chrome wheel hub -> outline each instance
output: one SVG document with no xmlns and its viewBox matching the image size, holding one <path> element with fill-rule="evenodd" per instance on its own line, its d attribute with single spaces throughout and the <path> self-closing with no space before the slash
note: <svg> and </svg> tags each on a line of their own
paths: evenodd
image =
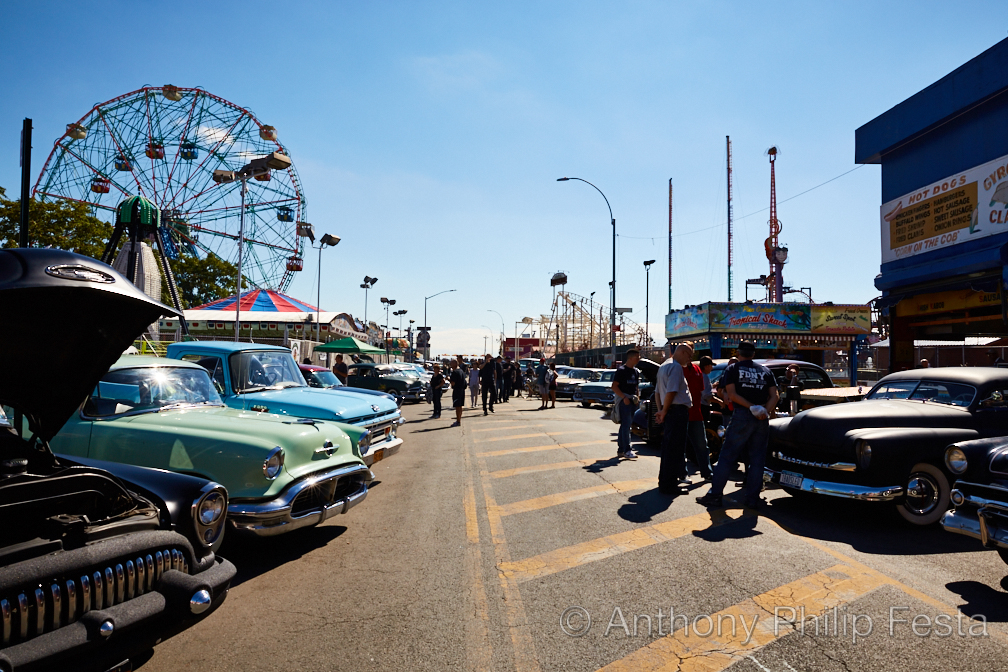
<svg viewBox="0 0 1008 672">
<path fill-rule="evenodd" d="M 916 515 L 925 515 L 934 510 L 938 503 L 940 489 L 938 483 L 930 474 L 916 473 L 911 475 L 908 482 L 905 507 Z"/>
</svg>

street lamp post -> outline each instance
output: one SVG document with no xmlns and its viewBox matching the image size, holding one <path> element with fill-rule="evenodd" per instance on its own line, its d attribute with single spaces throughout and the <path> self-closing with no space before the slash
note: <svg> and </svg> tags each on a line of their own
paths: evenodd
<svg viewBox="0 0 1008 672">
<path fill-rule="evenodd" d="M 651 340 L 650 334 L 649 313 L 649 273 L 651 265 L 656 262 L 654 259 L 643 262 L 646 272 L 646 318 L 645 322 L 646 344 L 649 345 Z"/>
<path fill-rule="evenodd" d="M 341 241 L 340 237 L 331 235 L 327 233 L 323 235 L 320 240 L 319 251 L 318 280 L 317 293 L 317 301 L 316 308 L 317 312 L 316 319 L 317 342 L 321 342 L 320 331 L 320 297 L 321 275 L 321 254 L 323 247 L 327 246 L 334 247 Z"/>
<path fill-rule="evenodd" d="M 518 331 L 517 324 L 531 324 L 535 321 L 530 317 L 523 317 L 520 321 L 515 323 L 514 361 L 517 365 L 519 358 L 519 348 Z"/>
<path fill-rule="evenodd" d="M 433 295 L 427 296 L 425 297 L 424 310 L 424 325 L 423 329 L 427 334 L 429 339 L 429 329 L 427 323 L 427 301 L 431 298 L 433 298 L 442 294 L 456 291 L 454 288 L 449 290 L 444 290 Z M 425 346 L 425 350 L 429 350 L 429 345 Z M 428 356 L 428 353 L 425 351 L 425 360 Z"/>
<path fill-rule="evenodd" d="M 219 169 L 213 171 L 212 180 L 218 185 L 230 183 L 237 181 L 241 181 L 241 202 L 238 243 L 239 252 L 237 269 L 235 342 L 240 341 L 240 303 L 242 284 L 243 250 L 244 246 L 244 219 L 246 206 L 247 180 L 253 177 L 268 175 L 271 170 L 285 170 L 290 168 L 292 163 L 289 157 L 279 152 L 273 152 L 266 156 L 252 160 L 238 171 Z"/>
<path fill-rule="evenodd" d="M 386 315 L 386 322 L 385 327 L 386 331 L 383 339 L 385 342 L 386 358 L 388 362 L 390 359 L 389 334 L 390 330 L 389 310 L 391 306 L 395 305 L 396 300 L 385 297 L 381 297 L 381 302 L 385 305 Z"/>
<path fill-rule="evenodd" d="M 594 347 L 593 329 L 594 321 L 594 305 L 593 298 L 595 293 L 594 291 L 590 293 L 590 330 L 589 347 L 590 349 Z"/>
<path fill-rule="evenodd" d="M 603 197 L 609 210 L 612 229 L 612 238 L 613 242 L 612 257 L 611 307 L 610 333 L 611 353 L 613 363 L 616 364 L 615 323 L 616 283 L 616 237 L 615 220 L 612 214 L 611 207 L 606 196 L 598 187 L 584 179 L 575 177 L 571 178 L 565 177 L 557 178 L 557 182 L 573 180 L 581 181 L 595 188 Z"/>
<path fill-rule="evenodd" d="M 504 319 L 498 311 L 489 308 L 487 312 L 492 312 L 496 313 L 501 320 L 502 324 L 501 337 L 501 354 L 503 354 L 503 344 L 505 329 L 504 323 Z"/>
</svg>

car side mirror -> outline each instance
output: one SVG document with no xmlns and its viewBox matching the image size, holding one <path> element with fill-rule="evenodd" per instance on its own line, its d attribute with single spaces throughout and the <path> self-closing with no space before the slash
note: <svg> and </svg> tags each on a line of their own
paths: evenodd
<svg viewBox="0 0 1008 672">
<path fill-rule="evenodd" d="M 1004 407 L 1004 399 L 1003 394 L 999 391 L 993 391 L 991 395 L 980 402 L 980 408 L 987 408 Z"/>
</svg>

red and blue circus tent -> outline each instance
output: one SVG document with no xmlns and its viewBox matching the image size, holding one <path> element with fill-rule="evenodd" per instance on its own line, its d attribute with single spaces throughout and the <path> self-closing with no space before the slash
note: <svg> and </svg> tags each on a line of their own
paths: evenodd
<svg viewBox="0 0 1008 672">
<path fill-rule="evenodd" d="M 267 312 L 288 313 L 292 312 L 313 313 L 317 310 L 315 306 L 305 303 L 276 291 L 268 289 L 254 289 L 241 295 L 240 311 L 245 312 Z M 230 296 L 194 308 L 193 311 L 235 311 L 235 296 Z"/>
</svg>

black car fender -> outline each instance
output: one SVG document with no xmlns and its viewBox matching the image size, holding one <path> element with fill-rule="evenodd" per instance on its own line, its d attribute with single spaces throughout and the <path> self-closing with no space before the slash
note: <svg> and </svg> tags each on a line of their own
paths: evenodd
<svg viewBox="0 0 1008 672">
<path fill-rule="evenodd" d="M 200 499 L 210 485 L 218 487 L 226 493 L 223 486 L 199 477 L 170 471 L 74 456 L 57 455 L 62 463 L 74 463 L 107 471 L 125 482 L 126 487 L 151 500 L 162 512 L 162 519 L 178 532 L 187 538 L 193 546 L 200 566 L 212 564 L 215 552 L 220 548 L 224 535 L 223 531 L 209 547 L 201 542 L 192 513 L 194 503 Z"/>
<path fill-rule="evenodd" d="M 890 428 L 868 428 L 849 431 L 845 436 L 845 447 L 851 461 L 857 462 L 856 447 L 857 441 L 865 441 L 871 446 L 871 457 L 867 471 L 877 477 L 904 480 L 914 465 L 923 462 L 932 464 L 945 472 L 951 482 L 955 477 L 944 464 L 945 449 L 952 443 L 976 439 L 980 436 L 976 430 L 961 428 L 916 428 L 894 427 Z"/>
<path fill-rule="evenodd" d="M 999 470 L 995 472 L 991 469 L 993 456 L 1008 452 L 1008 437 L 991 437 L 975 440 L 959 440 L 949 444 L 944 451 L 954 446 L 963 452 L 966 457 L 967 465 L 966 470 L 959 474 L 955 474 L 956 479 L 984 484 L 997 482 L 1008 485 L 1008 474 Z M 945 453 L 943 451 L 943 462 Z"/>
</svg>

